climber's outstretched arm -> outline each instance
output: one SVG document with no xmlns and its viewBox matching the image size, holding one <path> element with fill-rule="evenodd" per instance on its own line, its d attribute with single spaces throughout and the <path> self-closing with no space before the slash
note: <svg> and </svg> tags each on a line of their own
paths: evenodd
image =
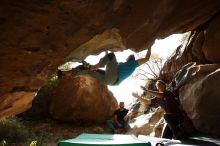
<svg viewBox="0 0 220 146">
<path fill-rule="evenodd" d="M 151 53 L 151 49 L 150 47 L 147 51 L 145 58 L 142 58 L 137 60 L 139 65 L 141 65 L 145 63 L 150 59 Z"/>
<path fill-rule="evenodd" d="M 163 93 L 156 91 L 149 90 L 142 86 L 141 85 L 141 89 L 145 91 L 146 93 L 147 91 L 147 94 L 161 98 L 163 97 Z"/>
<path fill-rule="evenodd" d="M 134 93 L 133 91 L 132 96 L 138 99 L 142 102 L 147 105 L 150 105 L 151 104 L 151 100 L 146 98 L 144 98 L 140 96 L 136 93 Z"/>
</svg>

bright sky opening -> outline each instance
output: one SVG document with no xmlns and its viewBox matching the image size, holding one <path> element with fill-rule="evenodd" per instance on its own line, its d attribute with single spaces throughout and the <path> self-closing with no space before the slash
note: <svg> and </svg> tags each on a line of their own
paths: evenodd
<svg viewBox="0 0 220 146">
<path fill-rule="evenodd" d="M 118 102 L 123 101 L 125 102 L 125 106 L 127 106 L 132 103 L 132 102 L 134 99 L 132 95 L 131 94 L 132 92 L 136 92 L 140 93 L 141 91 L 140 86 L 145 84 L 144 81 L 136 78 L 136 79 L 130 77 L 125 80 L 119 85 L 117 86 L 108 86 L 108 88 L 111 92 L 112 91 Z M 157 54 L 160 58 L 167 59 L 167 57 L 171 55 L 177 47 L 181 44 L 181 40 L 183 36 L 183 34 L 175 34 L 161 40 L 156 40 L 153 46 L 152 47 L 152 54 Z M 118 62 L 125 62 L 128 55 L 129 56 L 130 54 L 134 54 L 136 58 L 137 59 L 141 57 L 144 57 L 147 51 L 145 50 L 141 52 L 137 53 L 134 52 L 130 50 L 126 50 L 122 52 L 115 52 L 116 57 Z M 86 58 L 85 61 L 88 62 L 93 65 L 97 63 L 105 54 L 103 51 L 102 53 L 96 56 L 95 55 L 91 55 Z M 144 67 L 142 66 L 144 65 L 140 66 L 138 67 L 140 68 Z"/>
</svg>

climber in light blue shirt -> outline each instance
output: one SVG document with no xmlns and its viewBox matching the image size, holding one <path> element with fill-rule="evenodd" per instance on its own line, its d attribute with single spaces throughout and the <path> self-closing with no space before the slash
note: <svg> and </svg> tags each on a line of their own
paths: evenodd
<svg viewBox="0 0 220 146">
<path fill-rule="evenodd" d="M 124 62 L 119 62 L 117 66 L 118 68 L 118 82 L 117 80 L 116 84 L 119 84 L 124 80 L 130 76 L 139 65 L 138 61 L 137 61 L 134 59 Z"/>
<path fill-rule="evenodd" d="M 116 58 L 114 54 L 114 53 L 107 54 L 95 65 L 91 66 L 90 72 L 89 74 L 100 81 L 102 83 L 108 85 L 119 85 L 120 83 L 131 75 L 137 67 L 143 64 L 149 60 L 151 53 L 151 48 L 149 48 L 147 52 L 145 57 L 137 60 L 136 61 L 134 55 L 129 55 L 126 61 L 127 62 L 117 62 Z M 101 67 L 103 67 L 106 66 L 106 68 L 105 72 L 101 74 L 95 72 Z"/>
<path fill-rule="evenodd" d="M 137 67 L 143 64 L 149 60 L 151 53 L 151 48 L 149 48 L 147 52 L 145 57 L 140 59 L 135 60 L 135 59 L 134 55 L 129 55 L 126 61 L 127 62 L 117 62 L 116 58 L 114 53 L 108 53 L 102 58 L 100 60 L 96 65 L 89 65 L 88 62 L 86 66 L 84 61 L 84 64 L 74 68 L 72 68 L 71 72 L 67 71 L 64 72 L 60 70 L 58 70 L 57 74 L 59 78 L 62 78 L 63 74 L 64 76 L 69 75 L 75 75 L 73 76 L 80 75 L 88 75 L 96 79 L 102 83 L 102 84 L 109 85 L 119 85 L 120 83 L 131 75 Z M 99 68 L 105 67 L 103 66 L 106 66 L 106 70 L 100 70 Z"/>
</svg>

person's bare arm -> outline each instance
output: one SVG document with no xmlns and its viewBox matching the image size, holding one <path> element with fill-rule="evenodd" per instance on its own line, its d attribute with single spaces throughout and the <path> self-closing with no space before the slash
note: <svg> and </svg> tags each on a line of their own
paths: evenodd
<svg viewBox="0 0 220 146">
<path fill-rule="evenodd" d="M 139 65 L 142 65 L 143 64 L 149 60 L 151 55 L 151 49 L 150 47 L 147 51 L 145 58 L 138 59 L 137 61 Z"/>
<path fill-rule="evenodd" d="M 151 104 L 151 100 L 146 98 L 141 97 L 136 93 L 133 92 L 132 95 L 133 96 L 138 99 L 142 102 L 147 105 L 150 105 Z"/>
<path fill-rule="evenodd" d="M 113 121 L 117 123 L 118 127 L 122 127 L 122 125 L 118 122 L 117 115 L 114 114 L 113 119 Z"/>
<path fill-rule="evenodd" d="M 149 90 L 142 86 L 140 87 L 149 94 L 153 96 L 159 97 L 159 98 L 163 97 L 163 93 L 162 93 L 155 91 Z"/>
</svg>

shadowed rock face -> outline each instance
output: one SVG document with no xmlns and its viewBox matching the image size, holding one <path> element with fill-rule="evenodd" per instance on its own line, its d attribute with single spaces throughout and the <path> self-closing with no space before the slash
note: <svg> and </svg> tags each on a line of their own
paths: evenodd
<svg viewBox="0 0 220 146">
<path fill-rule="evenodd" d="M 220 39 L 219 35 L 220 15 L 218 12 L 211 20 L 207 22 L 202 26 L 193 31 L 188 39 L 183 46 L 178 48 L 175 53 L 165 64 L 163 68 L 163 73 L 167 80 L 172 81 L 175 93 L 178 94 L 184 110 L 185 110 L 188 116 L 192 121 L 196 129 L 201 132 L 215 135 L 219 137 L 220 130 L 219 124 L 220 119 L 219 114 L 220 109 L 218 105 L 220 104 L 219 97 L 220 93 L 218 88 L 220 84 L 219 79 L 220 57 L 219 53 Z M 193 62 L 195 63 L 188 63 Z M 183 67 L 181 66 L 186 65 Z"/>
<path fill-rule="evenodd" d="M 183 108 L 192 121 L 196 129 L 201 132 L 206 133 L 213 134 L 219 136 L 220 131 L 220 127 L 219 123 L 220 119 L 220 112 L 219 108 L 220 100 L 219 95 L 220 95 L 218 87 L 219 87 L 220 83 L 219 84 L 220 72 L 220 65 L 214 64 L 211 65 L 209 64 L 205 65 L 198 65 L 193 67 L 195 68 L 199 68 L 199 70 L 198 71 L 194 73 L 194 77 L 187 81 L 184 86 L 180 88 L 180 100 L 183 106 Z"/>
<path fill-rule="evenodd" d="M 210 63 L 208 64 L 220 63 L 220 53 L 219 49 L 220 43 L 220 31 L 218 27 L 220 24 L 220 13 L 216 13 L 216 15 L 211 19 L 203 25 L 192 31 L 188 39 L 184 42 L 182 46 L 180 46 L 177 48 L 175 53 L 168 59 L 163 67 L 163 74 L 169 82 L 170 81 L 171 81 L 176 73 L 186 64 L 190 62 L 195 62 L 198 64 L 205 64 Z"/>
<path fill-rule="evenodd" d="M 10 98 L 16 98 L 18 94 L 20 99 L 25 98 L 26 103 L 31 103 L 33 98 L 32 93 L 37 92 L 42 85 L 45 84 L 48 77 L 65 59 L 72 51 L 74 57 L 81 59 L 90 54 L 94 54 L 113 47 L 132 48 L 136 51 L 143 50 L 143 46 L 150 47 L 156 38 L 162 38 L 174 33 L 189 31 L 204 23 L 214 15 L 218 11 L 220 4 L 220 0 L 193 0 L 195 1 L 187 0 L 183 1 L 169 0 L 148 1 L 144 0 L 129 1 L 119 0 L 92 1 L 88 0 L 83 1 L 79 0 L 70 1 L 68 0 L 57 1 L 47 0 L 21 0 L 17 1 L 11 0 L 0 0 L 0 69 L 0 118 L 23 112 L 31 104 L 23 106 L 23 102 L 16 102 Z M 100 46 L 97 44 L 82 51 L 76 49 L 98 35 L 102 34 L 108 30 L 111 32 L 113 28 L 118 31 L 113 31 L 116 37 L 107 43 Z M 103 35 L 108 36 L 112 37 L 112 35 Z"/>
<path fill-rule="evenodd" d="M 104 123 L 108 119 L 110 119 L 114 111 L 118 106 L 117 102 L 112 93 L 108 90 L 106 86 L 101 84 L 93 78 L 86 76 L 77 76 L 75 77 L 64 77 L 54 89 L 52 100 L 50 106 L 50 111 L 51 115 L 54 119 L 62 121 L 75 122 L 79 123 L 80 122 L 95 122 Z"/>
</svg>

